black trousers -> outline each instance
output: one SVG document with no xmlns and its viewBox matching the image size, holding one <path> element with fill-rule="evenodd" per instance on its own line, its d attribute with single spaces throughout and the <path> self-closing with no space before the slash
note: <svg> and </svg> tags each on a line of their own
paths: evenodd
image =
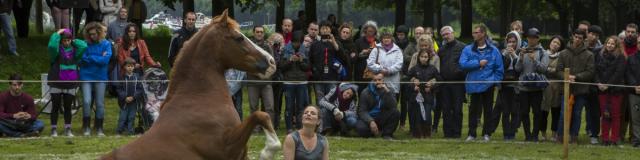
<svg viewBox="0 0 640 160">
<path fill-rule="evenodd" d="M 400 84 L 401 86 L 400 99 L 400 117 L 399 121 L 401 126 L 404 126 L 406 121 L 407 117 L 409 118 L 410 126 L 410 130 L 412 130 L 413 122 L 410 116 L 408 117 L 408 109 L 410 104 L 411 106 L 411 93 L 414 92 L 413 89 L 414 84 L 404 83 L 406 84 Z M 414 100 L 415 102 L 415 96 L 414 98 L 413 96 Z"/>
<path fill-rule="evenodd" d="M 465 88 L 464 84 L 442 84 L 440 88 L 441 91 L 436 95 L 438 103 L 441 104 L 442 111 L 443 117 L 443 129 L 444 137 L 451 138 L 459 138 L 461 135 L 462 123 L 463 115 L 462 110 L 463 104 L 465 97 Z"/>
<path fill-rule="evenodd" d="M 561 107 L 554 107 L 556 108 L 551 108 L 551 110 L 549 111 L 542 111 L 542 116 L 540 126 L 540 130 L 541 132 L 545 132 L 547 131 L 548 121 L 548 117 L 550 112 L 551 114 L 551 126 L 550 130 L 553 132 L 557 132 L 559 116 Z"/>
<path fill-rule="evenodd" d="M 95 19 L 95 14 L 99 14 L 98 12 L 89 7 L 90 8 L 73 8 L 72 13 L 73 11 L 73 23 L 74 33 L 77 35 L 82 32 L 80 29 L 80 23 L 82 19 L 83 14 L 86 13 L 85 18 L 85 25 L 91 22 L 98 21 L 102 21 L 100 20 Z"/>
<path fill-rule="evenodd" d="M 587 97 L 587 103 L 585 103 L 586 119 L 586 124 L 587 122 L 586 129 L 587 133 L 589 133 L 590 137 L 592 137 L 597 138 L 600 132 L 600 111 L 601 113 L 599 102 L 598 94 L 597 92 L 593 92 L 586 95 Z"/>
<path fill-rule="evenodd" d="M 51 125 L 57 125 L 60 108 L 63 107 L 64 119 L 64 124 L 71 124 L 72 118 L 71 110 L 72 106 L 73 100 L 75 100 L 75 95 L 68 94 L 64 93 L 51 93 L 52 105 L 52 107 L 50 119 Z"/>
<path fill-rule="evenodd" d="M 471 103 L 469 109 L 469 120 L 468 118 L 469 130 L 468 135 L 473 137 L 477 137 L 476 129 L 480 120 L 481 115 L 483 118 L 482 135 L 491 135 L 491 118 L 494 90 L 492 86 L 484 92 L 471 94 Z"/>
<path fill-rule="evenodd" d="M 275 130 L 279 129 L 280 120 L 282 109 L 282 97 L 284 92 L 283 89 L 283 84 L 281 83 L 272 83 L 273 96 L 274 100 L 274 115 L 272 118 L 272 122 Z"/>
<path fill-rule="evenodd" d="M 28 37 L 29 29 L 29 17 L 31 12 L 30 11 L 32 4 L 33 0 L 23 0 L 19 1 L 14 1 L 13 11 L 16 23 L 17 33 L 17 37 L 22 38 L 26 38 Z"/>
<path fill-rule="evenodd" d="M 491 133 L 494 133 L 502 118 L 502 127 L 504 136 L 514 136 L 520 122 L 520 116 L 519 107 L 517 99 L 516 88 L 507 86 L 503 86 L 500 90 L 497 97 L 495 106 L 492 111 L 491 125 Z"/>
<path fill-rule="evenodd" d="M 520 113 L 523 128 L 525 134 L 526 140 L 537 140 L 539 135 L 540 125 L 542 117 L 541 112 L 542 91 L 521 91 L 519 96 L 520 98 L 520 106 L 521 112 Z M 530 113 L 533 113 L 533 127 L 531 124 Z"/>
<path fill-rule="evenodd" d="M 375 123 L 376 123 L 380 133 L 384 136 L 393 136 L 393 134 L 398 126 L 400 113 L 397 109 L 392 109 L 394 110 L 385 110 L 381 112 L 378 116 L 374 118 Z M 369 123 L 359 119 L 356 125 L 356 130 L 360 137 L 373 137 L 374 135 L 371 131 L 370 126 L 369 128 Z"/>
</svg>

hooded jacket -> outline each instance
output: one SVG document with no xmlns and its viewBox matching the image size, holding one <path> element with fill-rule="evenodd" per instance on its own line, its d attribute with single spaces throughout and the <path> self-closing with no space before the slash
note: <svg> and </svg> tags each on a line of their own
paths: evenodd
<svg viewBox="0 0 640 160">
<path fill-rule="evenodd" d="M 383 49 L 382 44 L 377 44 L 375 48 L 371 52 L 367 60 L 367 68 L 371 70 L 374 73 L 380 73 L 384 68 L 389 72 L 384 76 L 384 80 L 391 89 L 393 93 L 399 93 L 400 85 L 398 82 L 400 82 L 400 73 L 403 62 L 402 56 L 402 52 L 398 46 L 394 44 L 393 48 L 387 51 Z M 378 60 L 378 63 L 376 63 L 376 56 Z"/>
<path fill-rule="evenodd" d="M 564 68 L 570 68 L 570 74 L 575 76 L 575 82 L 593 82 L 593 80 L 595 69 L 594 55 L 588 50 L 584 44 L 576 48 L 570 45 L 568 45 L 566 49 L 560 52 L 558 63 L 556 68 L 556 72 L 558 77 L 563 77 L 564 72 Z M 571 88 L 571 93 L 575 95 L 583 95 L 589 93 L 589 86 L 585 85 L 575 84 Z"/>
<path fill-rule="evenodd" d="M 519 52 L 518 54 L 517 49 L 521 48 L 522 40 L 519 33 L 516 31 L 512 31 L 507 34 L 505 41 L 504 39 L 504 46 L 507 46 L 507 42 L 509 37 L 512 36 L 516 37 L 516 45 L 515 50 L 516 48 L 515 55 L 511 54 L 513 53 L 508 53 L 506 47 L 502 52 L 503 61 L 504 67 L 504 75 L 503 80 L 506 81 L 517 81 L 519 77 L 519 73 L 516 69 L 516 65 L 517 65 L 520 59 Z M 506 84 L 512 87 L 517 87 L 517 84 L 516 84 L 510 83 L 512 84 Z"/>
<path fill-rule="evenodd" d="M 352 90 L 354 94 L 351 99 L 348 107 L 346 108 L 342 108 L 338 107 L 340 103 L 339 100 L 338 96 L 342 96 L 342 93 L 336 93 L 336 88 L 331 89 L 319 102 L 319 106 L 324 108 L 328 110 L 328 111 L 332 111 L 335 109 L 340 109 L 340 111 L 344 112 L 346 118 L 347 117 L 357 117 L 357 109 L 356 104 L 357 100 L 356 99 L 358 96 L 357 92 L 358 90 L 358 86 L 354 84 L 348 83 L 340 83 L 337 87 L 339 88 L 341 92 L 343 92 L 349 89 L 351 89 Z"/>
<path fill-rule="evenodd" d="M 501 54 L 497 48 L 493 43 L 486 39 L 486 46 L 482 53 L 478 48 L 477 43 L 473 43 L 467 46 L 463 49 L 462 54 L 459 60 L 460 69 L 461 68 L 468 72 L 466 76 L 466 81 L 494 81 L 494 82 L 478 83 L 465 83 L 466 93 L 480 93 L 484 92 L 495 84 L 496 81 L 502 81 L 504 72 L 504 67 Z M 480 67 L 480 60 L 488 60 L 487 64 L 483 67 Z"/>
</svg>

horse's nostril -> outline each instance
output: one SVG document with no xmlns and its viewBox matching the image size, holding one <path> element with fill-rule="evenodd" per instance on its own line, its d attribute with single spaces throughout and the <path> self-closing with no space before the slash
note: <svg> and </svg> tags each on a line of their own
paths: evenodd
<svg viewBox="0 0 640 160">
<path fill-rule="evenodd" d="M 273 59 L 269 59 L 269 61 L 268 61 L 270 65 L 275 65 L 275 60 Z"/>
</svg>

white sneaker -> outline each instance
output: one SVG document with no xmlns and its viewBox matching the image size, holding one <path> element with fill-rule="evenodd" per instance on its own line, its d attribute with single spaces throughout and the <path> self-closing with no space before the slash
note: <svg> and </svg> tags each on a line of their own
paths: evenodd
<svg viewBox="0 0 640 160">
<path fill-rule="evenodd" d="M 73 132 L 72 134 L 71 128 L 66 128 L 65 131 L 65 135 L 68 137 L 74 137 Z"/>
<path fill-rule="evenodd" d="M 591 136 L 590 143 L 593 144 L 598 144 L 598 138 L 592 137 Z"/>
<path fill-rule="evenodd" d="M 91 132 L 91 129 L 89 128 L 85 128 L 84 131 L 83 135 L 86 136 L 90 136 Z"/>
<path fill-rule="evenodd" d="M 49 136 L 54 137 L 58 137 L 57 130 L 56 129 L 52 129 L 51 131 L 51 135 Z"/>
<path fill-rule="evenodd" d="M 465 141 L 469 142 L 475 140 L 475 137 L 471 136 L 468 136 L 466 140 Z"/>
<path fill-rule="evenodd" d="M 490 136 L 488 135 L 484 135 L 483 139 L 485 142 L 489 142 L 490 140 Z"/>
</svg>

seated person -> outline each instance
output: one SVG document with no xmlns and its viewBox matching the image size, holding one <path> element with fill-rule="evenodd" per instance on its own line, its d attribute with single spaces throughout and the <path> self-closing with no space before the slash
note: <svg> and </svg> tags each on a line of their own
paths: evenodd
<svg viewBox="0 0 640 160">
<path fill-rule="evenodd" d="M 364 89 L 360 95 L 358 114 L 359 120 L 356 125 L 356 130 L 361 137 L 373 137 L 381 134 L 384 139 L 391 140 L 393 139 L 393 134 L 398 126 L 400 114 L 396 107 L 396 103 L 395 94 L 386 85 L 384 81 L 384 74 L 378 72 L 373 78 L 371 83 Z"/>
<path fill-rule="evenodd" d="M 317 130 L 320 124 L 322 118 L 320 113 L 320 109 L 315 106 L 308 106 L 303 110 L 302 121 L 302 128 L 296 131 L 289 133 L 285 138 L 283 148 L 283 156 L 285 160 L 329 160 L 329 144 L 328 140 L 323 135 L 317 134 Z"/>
<path fill-rule="evenodd" d="M 320 100 L 319 104 L 322 111 L 323 117 L 323 123 L 321 127 L 321 133 L 325 135 L 330 134 L 335 131 L 340 131 L 341 135 L 346 135 L 350 129 L 354 129 L 357 122 L 356 99 L 357 95 L 355 94 L 358 90 L 357 85 L 349 83 L 341 83 L 336 88 L 332 89 Z"/>
<path fill-rule="evenodd" d="M 19 74 L 14 74 L 9 77 L 10 85 L 10 90 L 5 92 L 0 93 L 0 133 L 10 137 L 21 137 L 38 136 L 44 127 L 44 123 L 37 119 L 36 109 L 33 98 L 27 94 L 22 92 L 23 83 L 19 81 L 23 80 Z"/>
</svg>

